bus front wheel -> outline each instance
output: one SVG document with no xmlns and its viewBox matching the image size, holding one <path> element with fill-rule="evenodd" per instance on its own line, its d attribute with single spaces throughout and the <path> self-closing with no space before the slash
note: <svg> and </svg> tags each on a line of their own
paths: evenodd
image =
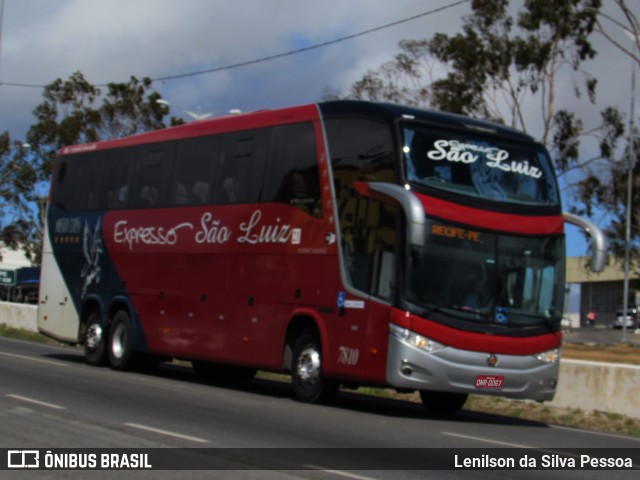
<svg viewBox="0 0 640 480">
<path fill-rule="evenodd" d="M 132 335 L 131 322 L 128 313 L 123 310 L 119 310 L 113 318 L 109 332 L 108 353 L 109 362 L 112 368 L 116 370 L 127 370 L 134 367 L 135 359 L 135 353 L 132 349 Z"/>
<path fill-rule="evenodd" d="M 324 376 L 322 370 L 322 355 L 320 343 L 316 335 L 305 333 L 299 337 L 295 344 L 293 351 L 292 374 L 291 373 L 293 393 L 296 399 L 308 403 L 320 403 L 328 401 L 334 396 L 338 388 L 337 382 Z"/>
<path fill-rule="evenodd" d="M 87 324 L 84 345 L 84 353 L 86 362 L 90 365 L 95 366 L 100 366 L 105 364 L 107 359 L 106 348 L 106 331 L 102 323 L 100 315 L 98 311 L 94 310 L 89 315 L 87 319 Z"/>
<path fill-rule="evenodd" d="M 468 394 L 446 392 L 430 391 L 420 390 L 420 397 L 426 409 L 428 414 L 434 416 L 450 416 L 461 410 L 468 397 Z"/>
</svg>

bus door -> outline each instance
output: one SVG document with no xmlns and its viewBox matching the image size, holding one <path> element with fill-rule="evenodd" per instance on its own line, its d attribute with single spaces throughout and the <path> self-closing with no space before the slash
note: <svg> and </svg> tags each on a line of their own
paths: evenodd
<svg viewBox="0 0 640 480">
<path fill-rule="evenodd" d="M 372 381 L 384 378 L 385 361 L 388 333 L 389 307 L 395 293 L 396 251 L 396 228 L 397 208 L 375 200 L 363 198 L 354 203 L 352 217 L 348 208 L 344 210 L 346 218 L 356 219 L 351 225 L 342 223 L 342 273 L 346 288 L 338 293 L 337 299 L 338 317 L 336 324 L 340 341 L 335 347 L 334 355 L 338 371 L 344 374 L 356 374 L 360 377 L 369 375 Z"/>
<path fill-rule="evenodd" d="M 338 117 L 325 120 L 325 128 L 329 149 L 332 177 L 340 234 L 342 290 L 338 292 L 338 307 L 341 311 L 336 324 L 340 340 L 334 352 L 340 374 L 348 375 L 352 373 L 360 378 L 370 375 L 384 380 L 384 362 L 388 333 L 388 320 L 383 319 L 386 313 L 379 313 L 393 301 L 396 251 L 396 236 L 398 218 L 397 207 L 361 194 L 356 187 L 359 182 L 378 182 L 397 183 L 394 143 L 391 126 L 383 121 L 358 117 Z"/>
</svg>

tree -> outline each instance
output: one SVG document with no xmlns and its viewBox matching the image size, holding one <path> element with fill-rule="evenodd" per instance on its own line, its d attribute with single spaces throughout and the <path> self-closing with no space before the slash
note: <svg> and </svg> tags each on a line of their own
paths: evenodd
<svg viewBox="0 0 640 480">
<path fill-rule="evenodd" d="M 401 51 L 393 60 L 385 63 L 377 70 L 370 70 L 358 81 L 351 86 L 346 96 L 348 98 L 390 102 L 419 107 L 424 107 L 432 105 L 431 86 L 433 80 L 432 71 L 433 63 L 430 58 L 426 41 L 403 40 L 399 44 Z M 339 92 L 328 92 L 324 95 L 327 99 L 340 97 Z"/>
<path fill-rule="evenodd" d="M 610 223 L 607 229 L 612 252 L 618 260 L 623 259 L 625 254 L 627 205 L 629 175 L 631 175 L 631 243 L 630 253 L 631 265 L 640 271 L 640 250 L 638 246 L 640 237 L 640 211 L 637 207 L 640 203 L 640 164 L 639 158 L 640 139 L 636 128 L 631 128 L 636 119 L 631 118 L 629 131 L 625 132 L 624 119 L 618 110 L 610 109 L 602 113 L 614 119 L 606 123 L 617 132 L 604 138 L 615 138 L 618 142 L 601 142 L 602 157 L 608 161 L 604 168 L 587 171 L 578 186 L 579 197 L 583 206 L 581 212 L 591 216 L 596 209 L 608 212 Z M 614 0 L 621 17 L 621 21 L 610 15 L 599 13 L 595 29 L 622 53 L 630 58 L 634 65 L 634 72 L 640 65 L 640 22 L 624 0 Z M 613 29 L 625 31 L 628 42 L 620 42 L 617 36 L 612 34 Z M 617 148 L 621 138 L 628 140 L 625 148 Z M 634 101 L 635 96 L 632 92 L 630 101 Z"/>
<path fill-rule="evenodd" d="M 462 32 L 452 36 L 437 32 L 431 39 L 403 40 L 400 44 L 401 53 L 377 71 L 370 71 L 350 88 L 349 97 L 376 100 L 390 100 L 498 121 L 527 132 L 531 130 L 528 124 L 531 118 L 539 119 L 540 140 L 548 146 L 552 143 L 551 135 L 556 126 L 556 81 L 562 70 L 568 68 L 582 75 L 583 85 L 577 84 L 573 87 L 578 99 L 586 93 L 593 102 L 597 80 L 579 70 L 583 62 L 597 55 L 588 38 L 595 27 L 601 0 L 525 0 L 517 21 L 508 12 L 509 0 L 472 0 L 472 14 L 463 18 Z M 537 96 L 536 104 L 542 106 L 536 115 L 531 115 L 529 97 Z M 444 69 L 445 75 L 434 79 L 434 73 Z"/>
<path fill-rule="evenodd" d="M 165 127 L 163 119 L 168 112 L 167 106 L 156 103 L 162 97 L 152 89 L 152 81 L 148 78 L 140 80 L 132 76 L 128 83 L 111 83 L 107 85 L 107 93 L 102 97 L 100 89 L 89 83 L 80 72 L 76 72 L 64 81 L 58 79 L 45 87 L 43 93 L 44 101 L 35 108 L 36 123 L 27 132 L 27 140 L 36 154 L 38 162 L 38 168 L 41 179 L 46 180 L 51 173 L 52 163 L 58 150 L 64 146 L 98 141 L 121 137 Z"/>
<path fill-rule="evenodd" d="M 0 225 L 6 225 L 0 231 L 0 240 L 7 248 L 16 249 L 22 247 L 28 258 L 33 260 L 38 258 L 38 241 L 37 234 L 30 226 L 35 224 L 39 213 L 39 208 L 35 185 L 37 181 L 37 175 L 29 161 L 28 146 L 17 142 L 11 142 L 9 132 L 0 134 Z"/>
<path fill-rule="evenodd" d="M 640 23 L 635 15 L 628 6 L 625 0 L 613 0 L 617 6 L 624 20 L 620 21 L 613 17 L 600 11 L 596 24 L 596 31 L 605 37 L 610 43 L 614 45 L 623 53 L 629 57 L 640 67 Z M 612 35 L 610 29 L 605 25 L 605 21 L 626 32 L 631 41 L 630 43 L 623 43 L 617 40 L 617 37 Z"/>
<path fill-rule="evenodd" d="M 461 32 L 451 36 L 439 32 L 426 39 L 401 41 L 399 55 L 376 70 L 367 72 L 362 79 L 352 85 L 347 94 L 351 98 L 393 101 L 488 119 L 509 125 L 536 136 L 549 150 L 566 185 L 574 191 L 581 204 L 572 205 L 571 210 L 590 215 L 599 210 L 615 207 L 611 225 L 607 229 L 615 254 L 619 251 L 619 220 L 625 216 L 621 185 L 620 158 L 624 156 L 625 118 L 616 108 L 608 107 L 584 120 L 567 108 L 566 95 L 559 97 L 559 79 L 571 78 L 575 100 L 571 106 L 586 103 L 595 108 L 597 78 L 587 73 L 585 66 L 598 55 L 592 43 L 594 33 L 599 33 L 613 41 L 615 37 L 608 34 L 601 12 L 601 0 L 522 0 L 519 12 L 515 17 L 509 13 L 509 0 L 472 0 L 472 14 L 463 18 Z M 618 24 L 634 34 L 640 33 L 637 20 L 623 0 L 614 0 L 627 23 Z M 638 50 L 626 49 L 619 43 L 619 48 L 640 64 Z M 634 171 L 639 168 L 634 154 Z M 597 153 L 586 156 L 587 151 Z"/>
<path fill-rule="evenodd" d="M 0 137 L 0 195 L 4 214 L 0 237 L 9 246 L 15 247 L 21 245 L 31 260 L 38 264 L 44 218 L 44 210 L 53 162 L 58 151 L 65 146 L 122 137 L 165 127 L 163 119 L 168 113 L 168 107 L 157 102 L 161 97 L 152 87 L 152 82 L 148 77 L 140 80 L 132 76 L 127 83 L 109 83 L 104 96 L 100 89 L 87 81 L 81 72 L 76 72 L 66 80 L 58 79 L 43 88 L 43 101 L 34 110 L 35 122 L 27 132 L 28 152 L 17 144 L 11 146 L 8 132 Z M 171 123 L 175 125 L 183 122 L 172 117 Z M 5 206 L 11 206 L 10 214 L 6 213 Z"/>
</svg>

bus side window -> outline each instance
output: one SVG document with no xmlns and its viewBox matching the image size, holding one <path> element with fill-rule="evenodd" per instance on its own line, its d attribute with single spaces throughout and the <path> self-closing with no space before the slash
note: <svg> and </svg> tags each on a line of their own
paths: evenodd
<svg viewBox="0 0 640 480">
<path fill-rule="evenodd" d="M 209 196 L 209 183 L 199 180 L 194 183 L 192 188 L 192 192 L 194 203 L 199 204 L 203 204 L 207 203 Z"/>
<path fill-rule="evenodd" d="M 216 166 L 214 202 L 219 204 L 240 203 L 253 203 L 259 200 L 265 170 L 269 144 L 270 128 L 232 133 L 225 135 L 222 149 L 222 153 Z"/>
<path fill-rule="evenodd" d="M 140 191 L 140 196 L 139 200 L 141 205 L 147 207 L 157 206 L 159 198 L 159 194 L 157 188 L 148 185 L 144 185 Z"/>
<path fill-rule="evenodd" d="M 71 208 L 73 211 L 94 210 L 99 208 L 99 197 L 103 175 L 106 153 L 102 152 L 79 154 L 73 161 L 75 164 L 73 180 L 74 186 L 73 198 L 71 202 Z"/>
<path fill-rule="evenodd" d="M 101 208 L 106 209 L 116 209 L 126 207 L 128 203 L 129 191 L 134 160 L 134 150 L 131 148 L 123 148 L 110 151 L 104 174 L 104 188 L 101 203 Z"/>
<path fill-rule="evenodd" d="M 174 187 L 174 192 L 170 200 L 170 204 L 180 206 L 189 204 L 189 197 L 186 186 L 178 182 Z"/>
<path fill-rule="evenodd" d="M 396 182 L 392 136 L 390 127 L 383 122 L 356 118 L 341 118 L 326 120 L 326 128 L 338 206 L 343 254 L 343 272 L 352 286 L 359 290 L 387 300 L 393 296 L 394 262 L 397 237 L 398 208 L 358 194 L 353 184 L 355 181 Z"/>
<path fill-rule="evenodd" d="M 58 162 L 56 168 L 55 181 L 52 190 L 52 204 L 64 210 L 68 209 L 69 200 L 72 194 L 73 182 L 69 181 L 68 177 L 69 165 L 69 160 L 66 158 L 61 158 Z"/>
<path fill-rule="evenodd" d="M 169 191 L 169 205 L 174 206 L 200 205 L 209 203 L 211 199 L 210 185 L 212 181 L 213 167 L 219 155 L 220 139 L 217 135 L 184 140 L 177 143 L 177 154 Z"/>
<path fill-rule="evenodd" d="M 62 158 L 56 168 L 52 193 L 54 205 L 68 211 L 79 211 L 94 210 L 99 207 L 99 195 L 101 182 L 106 154 L 102 152 L 95 152 L 72 155 Z"/>
<path fill-rule="evenodd" d="M 134 208 L 142 208 L 163 206 L 167 204 L 167 190 L 169 186 L 171 172 L 173 165 L 173 148 L 169 145 L 158 145 L 156 146 L 150 146 L 143 155 L 138 158 L 135 164 L 134 177 L 136 180 L 134 187 L 135 196 L 130 199 L 130 206 Z"/>
<path fill-rule="evenodd" d="M 309 214 L 320 218 L 322 214 L 322 209 L 316 145 L 314 130 L 311 122 L 275 127 L 274 131 L 270 157 L 261 199 L 264 202 L 278 202 L 293 206 Z"/>
</svg>

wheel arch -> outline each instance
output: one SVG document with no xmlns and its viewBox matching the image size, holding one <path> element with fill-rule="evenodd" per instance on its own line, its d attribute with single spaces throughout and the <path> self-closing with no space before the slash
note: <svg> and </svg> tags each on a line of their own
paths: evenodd
<svg viewBox="0 0 640 480">
<path fill-rule="evenodd" d="M 135 351 L 148 352 L 148 347 L 145 334 L 141 325 L 136 311 L 129 299 L 125 297 L 118 296 L 113 298 L 109 306 L 105 324 L 109 327 L 118 311 L 124 310 L 128 314 L 131 325 L 131 332 L 133 336 L 133 347 Z"/>
<path fill-rule="evenodd" d="M 287 326 L 282 356 L 282 369 L 287 372 L 291 372 L 294 345 L 297 339 L 305 332 L 312 331 L 317 335 L 321 345 L 323 358 L 328 358 L 329 344 L 328 336 L 325 325 L 320 316 L 316 311 L 309 309 L 297 309 L 292 314 Z M 323 363 L 324 369 L 327 363 Z"/>
<path fill-rule="evenodd" d="M 115 297 L 109 306 L 107 318 L 107 323 L 111 323 L 112 320 L 116 313 L 121 310 L 125 310 L 131 318 L 133 310 L 129 302 L 125 298 Z"/>
</svg>

